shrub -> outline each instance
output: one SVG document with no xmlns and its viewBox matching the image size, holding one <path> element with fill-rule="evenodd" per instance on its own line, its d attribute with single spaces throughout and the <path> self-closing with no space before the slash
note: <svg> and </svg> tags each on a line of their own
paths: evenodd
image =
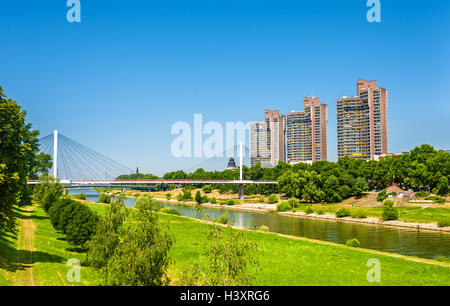
<svg viewBox="0 0 450 306">
<path fill-rule="evenodd" d="M 231 199 L 229 199 L 226 203 L 226 205 L 231 205 L 229 206 L 234 205 L 236 204 L 235 200 Z"/>
<path fill-rule="evenodd" d="M 49 209 L 48 214 L 50 218 L 51 223 L 54 228 L 61 231 L 61 226 L 59 221 L 60 219 L 60 213 L 61 215 L 63 209 L 68 205 L 73 202 L 71 199 L 67 198 L 61 198 Z"/>
<path fill-rule="evenodd" d="M 423 197 L 424 198 L 429 196 L 431 194 L 428 192 L 424 191 L 420 191 L 416 193 L 415 192 L 415 196 L 421 198 Z"/>
<path fill-rule="evenodd" d="M 279 199 L 278 201 L 278 197 L 274 194 L 271 194 L 268 198 L 268 203 L 270 204 L 274 204 L 278 203 Z"/>
<path fill-rule="evenodd" d="M 111 200 L 111 196 L 107 195 L 109 194 L 101 193 L 97 201 L 97 203 L 110 204 Z"/>
<path fill-rule="evenodd" d="M 348 240 L 346 243 L 347 246 L 352 247 L 356 247 L 354 248 L 360 247 L 360 243 L 358 239 L 354 238 L 355 239 Z"/>
<path fill-rule="evenodd" d="M 259 198 L 259 202 L 261 203 L 265 203 L 266 200 L 264 196 L 260 196 Z"/>
<path fill-rule="evenodd" d="M 79 204 L 74 211 L 72 218 L 66 226 L 65 231 L 66 237 L 68 242 L 73 245 L 81 247 L 85 246 L 86 242 L 90 240 L 95 232 L 96 227 L 99 220 L 97 214 L 88 207 L 82 204 L 78 203 Z"/>
<path fill-rule="evenodd" d="M 181 193 L 177 195 L 177 201 L 182 202 L 184 200 L 183 195 L 183 193 Z"/>
<path fill-rule="evenodd" d="M 228 222 L 229 216 L 227 212 L 226 211 L 223 215 L 218 218 L 212 220 L 214 221 L 214 222 L 222 224 L 227 224 Z"/>
<path fill-rule="evenodd" d="M 445 204 L 447 202 L 446 198 L 438 197 L 435 201 L 434 199 L 434 203 L 443 204 Z"/>
<path fill-rule="evenodd" d="M 53 227 L 57 230 L 65 234 L 68 242 L 75 246 L 84 246 L 87 241 L 90 240 L 95 231 L 99 219 L 96 213 L 94 212 L 88 207 L 76 201 L 66 198 L 62 198 L 55 203 L 49 210 L 48 214 Z"/>
<path fill-rule="evenodd" d="M 335 215 L 339 218 L 350 217 L 351 215 L 351 211 L 347 208 L 340 208 L 336 213 Z"/>
<path fill-rule="evenodd" d="M 42 175 L 39 179 L 40 184 L 36 185 L 33 192 L 33 199 L 40 204 L 41 204 L 47 213 L 50 208 L 50 206 L 56 202 L 63 194 L 64 190 L 63 186 L 59 182 L 59 180 L 54 178 L 47 175 Z M 44 197 L 46 198 L 44 203 Z"/>
<path fill-rule="evenodd" d="M 191 190 L 187 188 L 186 188 L 184 189 L 183 190 L 182 197 L 182 201 L 185 202 L 191 201 L 193 200 Z"/>
<path fill-rule="evenodd" d="M 208 193 L 207 194 L 212 192 L 213 189 L 212 186 L 208 185 L 204 185 L 202 189 L 204 193 Z"/>
<path fill-rule="evenodd" d="M 163 203 L 154 199 L 151 197 L 147 195 L 144 195 L 137 199 L 135 206 L 135 208 L 140 209 L 147 210 L 158 211 L 163 207 Z"/>
<path fill-rule="evenodd" d="M 269 231 L 269 227 L 264 225 L 260 226 L 258 229 L 259 231 L 268 232 Z"/>
<path fill-rule="evenodd" d="M 438 226 L 441 227 L 450 227 L 450 220 L 442 220 L 438 222 Z"/>
<path fill-rule="evenodd" d="M 319 215 L 324 215 L 325 214 L 325 210 L 322 208 L 320 207 L 316 209 L 315 213 Z"/>
<path fill-rule="evenodd" d="M 291 211 L 295 208 L 295 204 L 293 207 L 292 202 L 288 201 L 284 201 L 277 205 L 277 211 L 280 212 Z"/>
<path fill-rule="evenodd" d="M 440 262 L 449 263 L 450 263 L 450 257 L 442 256 L 437 256 L 433 259 Z"/>
<path fill-rule="evenodd" d="M 209 199 L 209 202 L 212 204 L 216 204 L 217 203 L 217 199 L 214 197 L 213 197 Z"/>
<path fill-rule="evenodd" d="M 386 189 L 384 189 L 380 191 L 377 196 L 377 201 L 379 202 L 383 202 L 384 200 L 388 198 L 388 197 L 386 193 Z"/>
<path fill-rule="evenodd" d="M 85 200 L 87 199 L 85 194 L 84 193 L 80 193 L 76 195 L 75 196 L 76 199 Z"/>
<path fill-rule="evenodd" d="M 357 209 L 352 210 L 351 215 L 352 218 L 357 219 L 363 219 L 367 218 L 367 211 L 365 209 L 361 208 L 357 208 Z"/>
<path fill-rule="evenodd" d="M 176 215 L 180 216 L 181 214 L 177 209 L 166 207 L 165 207 L 161 209 L 160 212 L 168 214 Z"/>
<path fill-rule="evenodd" d="M 170 194 L 172 193 L 167 193 L 166 195 L 166 199 L 169 200 L 170 200 L 172 195 Z"/>
<path fill-rule="evenodd" d="M 394 202 L 391 200 L 386 200 L 384 203 L 382 216 L 382 220 L 385 221 L 392 221 L 397 220 L 399 219 L 399 215 L 398 211 L 394 206 Z"/>
<path fill-rule="evenodd" d="M 51 190 L 47 190 L 44 195 L 42 199 L 42 205 L 45 212 L 48 212 L 52 205 L 57 202 L 60 197 L 61 196 Z"/>
<path fill-rule="evenodd" d="M 314 213 L 314 209 L 310 206 L 309 206 L 305 209 L 305 213 L 308 215 Z"/>
</svg>

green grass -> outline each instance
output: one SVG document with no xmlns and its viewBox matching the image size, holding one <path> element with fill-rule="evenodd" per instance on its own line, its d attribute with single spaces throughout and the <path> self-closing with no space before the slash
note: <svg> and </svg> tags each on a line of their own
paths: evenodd
<svg viewBox="0 0 450 306">
<path fill-rule="evenodd" d="M 271 233 L 249 232 L 250 237 L 259 244 L 258 258 L 260 263 L 260 269 L 252 269 L 255 276 L 255 285 L 450 285 L 450 267 L 413 261 L 402 256 L 394 257 L 383 253 L 351 248 L 344 246 L 286 237 Z M 66 272 L 71 269 L 65 265 L 69 258 L 78 258 L 82 263 L 86 257 L 85 253 L 74 252 L 63 236 L 55 231 L 44 211 L 36 206 L 32 215 L 32 219 L 36 227 L 34 241 L 34 277 L 36 285 L 70 285 L 66 279 Z M 170 231 L 175 237 L 176 241 L 170 253 L 173 261 L 169 269 L 169 275 L 174 282 L 187 265 L 196 264 L 205 267 L 207 263 L 207 256 L 205 252 L 206 232 L 205 225 L 194 220 L 172 215 L 160 214 L 160 221 L 164 223 L 169 222 Z M 3 264 L 6 258 L 13 258 L 16 254 L 15 245 L 17 238 L 11 237 L 0 241 L 0 285 L 15 285 L 13 272 L 4 271 Z M 370 258 L 378 258 L 381 263 L 381 283 L 368 283 L 366 275 L 370 268 L 365 266 Z M 82 285 L 102 285 L 102 277 L 90 268 L 82 266 Z M 104 212 L 106 205 L 89 203 L 89 207 L 100 214 Z"/>
<path fill-rule="evenodd" d="M 410 207 L 396 207 L 400 214 L 400 221 L 412 222 L 429 223 L 437 222 L 442 221 L 450 221 L 450 208 L 432 208 Z M 381 216 L 383 211 L 383 207 L 363 207 L 367 213 L 367 217 L 376 217 L 381 219 Z M 344 205 L 317 205 L 313 205 L 314 209 L 319 207 L 323 209 L 325 213 L 330 214 L 335 214 Z M 300 211 L 304 212 L 308 206 L 303 205 L 295 209 L 295 211 Z M 346 206 L 352 210 L 359 208 L 360 206 L 352 207 Z"/>
<path fill-rule="evenodd" d="M 260 269 L 254 272 L 256 285 L 372 285 L 367 280 L 366 275 L 369 269 L 366 265 L 369 259 L 376 258 L 380 260 L 381 264 L 382 285 L 450 285 L 450 267 L 446 267 L 407 260 L 403 257 L 398 258 L 364 250 L 357 250 L 344 246 L 318 243 L 301 239 L 295 239 L 269 233 L 250 232 L 251 238 L 258 242 L 260 249 L 258 254 Z M 175 260 L 171 274 L 177 275 L 187 265 L 196 263 L 202 266 L 206 265 L 207 259 L 203 247 L 206 237 L 204 225 L 190 219 L 173 216 L 161 215 L 160 219 L 170 221 L 170 229 L 177 239 L 171 254 Z"/>
<path fill-rule="evenodd" d="M 72 268 L 66 266 L 67 261 L 72 258 L 77 258 L 82 264 L 85 260 L 86 254 L 75 249 L 65 240 L 63 235 L 55 231 L 48 217 L 41 207 L 36 206 L 32 215 L 32 219 L 35 225 L 34 238 L 33 244 L 35 250 L 39 253 L 33 252 L 34 265 L 33 272 L 36 285 L 54 286 L 67 285 L 72 285 L 67 280 L 66 273 Z M 76 285 L 101 285 L 101 279 L 97 273 L 90 268 L 82 267 L 81 272 L 81 284 L 73 284 Z M 101 210 L 100 206 L 97 210 Z"/>
</svg>

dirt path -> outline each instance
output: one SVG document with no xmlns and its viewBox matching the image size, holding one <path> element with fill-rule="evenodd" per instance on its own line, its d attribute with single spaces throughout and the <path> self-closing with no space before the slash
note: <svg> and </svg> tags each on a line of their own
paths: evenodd
<svg viewBox="0 0 450 306">
<path fill-rule="evenodd" d="M 18 245 L 23 252 L 21 252 L 21 259 L 25 266 L 23 270 L 18 271 L 18 275 L 17 279 L 18 285 L 25 286 L 34 286 L 33 267 L 33 239 L 35 226 L 31 218 L 31 215 L 34 208 L 32 207 L 24 208 L 23 218 L 21 219 L 22 224 L 19 236 L 19 241 Z"/>
</svg>

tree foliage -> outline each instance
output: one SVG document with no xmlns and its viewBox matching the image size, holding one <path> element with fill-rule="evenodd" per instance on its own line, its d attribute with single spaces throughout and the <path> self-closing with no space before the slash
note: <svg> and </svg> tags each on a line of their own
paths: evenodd
<svg viewBox="0 0 450 306">
<path fill-rule="evenodd" d="M 31 199 L 32 189 L 27 184 L 28 178 L 37 179 L 38 171 L 47 169 L 48 165 L 48 156 L 42 155 L 38 158 L 38 138 L 39 132 L 36 130 L 32 130 L 32 125 L 26 122 L 26 112 L 13 100 L 6 97 L 0 85 L 0 233 L 5 232 L 13 232 L 15 228 L 15 216 L 13 212 L 13 206 L 18 205 L 23 206 L 31 203 Z M 41 164 L 44 159 L 47 162 Z"/>
<path fill-rule="evenodd" d="M 123 238 L 119 243 L 113 255 L 110 260 L 110 277 L 112 285 L 121 286 L 159 286 L 166 285 L 170 282 L 167 273 L 167 269 L 170 262 L 168 253 L 174 242 L 174 238 L 168 233 L 166 226 L 162 226 L 159 222 L 157 214 L 149 207 L 140 206 L 139 210 L 135 214 L 133 221 L 125 230 Z"/>
</svg>

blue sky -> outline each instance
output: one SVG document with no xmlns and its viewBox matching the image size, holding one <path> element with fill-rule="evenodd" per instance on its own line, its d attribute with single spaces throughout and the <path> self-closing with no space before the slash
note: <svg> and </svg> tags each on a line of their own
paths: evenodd
<svg viewBox="0 0 450 306">
<path fill-rule="evenodd" d="M 66 0 L 16 1 L 0 0 L 0 82 L 9 97 L 16 99 L 28 112 L 28 119 L 44 136 L 57 129 L 67 136 L 132 168 L 138 165 L 141 171 L 161 174 L 170 170 L 191 168 L 202 160 L 171 157 L 170 146 L 176 136 L 170 134 L 171 125 L 179 120 L 192 123 L 194 113 L 203 113 L 203 121 L 233 122 L 262 120 L 265 108 L 278 109 L 283 113 L 303 109 L 303 96 L 318 96 L 329 105 L 328 142 L 329 160 L 336 160 L 336 98 L 355 95 L 357 78 L 378 80 L 379 85 L 389 90 L 389 152 L 407 151 L 417 145 L 428 143 L 443 149 L 450 149 L 450 42 L 450 2 L 446 0 L 411 1 L 403 0 L 382 0 L 382 23 L 369 23 L 366 19 L 366 0 L 326 1 L 212 1 L 128 1 L 82 0 L 82 21 L 79 25 L 66 22 Z"/>
</svg>

